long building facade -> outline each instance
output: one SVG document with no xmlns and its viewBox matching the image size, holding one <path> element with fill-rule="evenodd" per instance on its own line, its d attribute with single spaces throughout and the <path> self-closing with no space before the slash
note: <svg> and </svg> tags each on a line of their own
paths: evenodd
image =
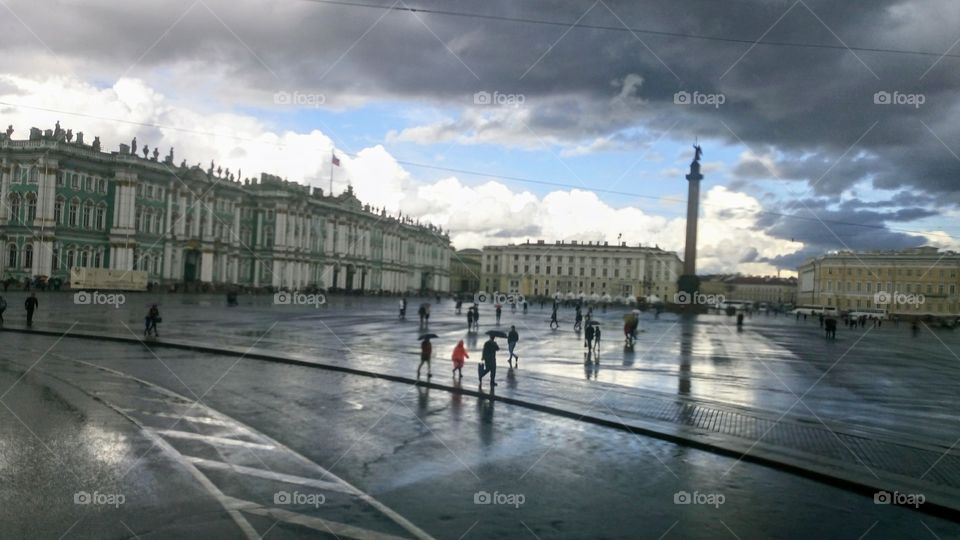
<svg viewBox="0 0 960 540">
<path fill-rule="evenodd" d="M 676 254 L 656 247 L 629 246 L 624 243 L 612 245 L 606 242 L 557 241 L 551 245 L 539 240 L 534 243 L 515 244 L 500 246 L 484 246 L 480 284 L 488 292 L 518 293 L 527 296 L 552 296 L 558 293 L 565 295 L 608 295 L 613 298 L 654 296 L 670 302 L 677 291 L 677 281 L 682 269 L 682 263 Z"/>
<path fill-rule="evenodd" d="M 798 304 L 834 306 L 841 310 L 882 309 L 891 314 L 946 316 L 960 316 L 960 254 L 948 251 L 942 253 L 935 247 L 923 247 L 899 251 L 854 252 L 848 251 L 828 254 L 808 260 L 798 267 Z"/>
<path fill-rule="evenodd" d="M 221 168 L 175 165 L 172 148 L 165 158 L 144 148 L 142 158 L 127 144 L 112 152 L 101 151 L 99 139 L 87 144 L 82 135 L 59 128 L 50 130 L 31 129 L 28 140 L 14 140 L 12 127 L 0 135 L 0 258 L 0 277 L 19 280 L 41 276 L 68 281 L 70 268 L 99 268 L 145 271 L 152 284 L 189 283 L 193 282 L 296 289 L 310 286 L 357 291 L 449 291 L 452 247 L 443 229 L 388 215 L 360 202 L 350 188 L 336 196 L 270 175 L 243 181 Z"/>
</svg>

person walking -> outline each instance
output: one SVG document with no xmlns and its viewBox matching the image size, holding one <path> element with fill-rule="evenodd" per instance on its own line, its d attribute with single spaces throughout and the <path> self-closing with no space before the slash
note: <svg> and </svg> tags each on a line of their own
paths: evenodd
<svg viewBox="0 0 960 540">
<path fill-rule="evenodd" d="M 158 337 L 158 329 L 157 324 L 163 319 L 161 319 L 157 304 L 152 304 L 145 319 L 145 328 L 144 335 L 148 337 L 152 331 L 154 337 Z"/>
<path fill-rule="evenodd" d="M 459 315 L 461 314 L 462 302 L 463 301 L 459 298 L 458 298 L 455 305 L 456 310 L 456 314 Z"/>
<path fill-rule="evenodd" d="M 585 345 L 588 350 L 592 350 L 593 346 L 593 341 L 595 333 L 595 326 L 587 325 L 585 333 Z"/>
<path fill-rule="evenodd" d="M 462 369 L 465 364 L 465 361 L 469 356 L 464 344 L 463 340 L 460 340 L 454 349 L 452 354 L 453 370 L 454 375 L 459 374 L 459 378 L 462 378 Z"/>
<path fill-rule="evenodd" d="M 420 326 L 423 326 L 424 324 L 426 313 L 426 309 L 422 303 L 418 310 L 419 322 Z"/>
<path fill-rule="evenodd" d="M 835 318 L 830 317 L 825 319 L 824 323 L 826 338 L 829 339 L 836 339 L 837 322 Z"/>
<path fill-rule="evenodd" d="M 495 341 L 495 337 L 491 334 L 488 341 L 484 343 L 482 354 L 482 362 L 478 366 L 478 371 L 480 379 L 480 385 L 482 388 L 482 380 L 485 375 L 490 374 L 490 386 L 491 390 L 498 384 L 495 382 L 496 366 L 496 352 L 500 349 Z"/>
<path fill-rule="evenodd" d="M 25 302 L 25 307 L 27 314 L 27 325 L 28 327 L 32 326 L 33 318 L 35 310 L 38 308 L 39 304 L 38 300 L 36 298 L 35 293 L 31 293 L 30 297 L 27 298 Z"/>
<path fill-rule="evenodd" d="M 405 319 L 406 307 L 406 299 L 401 299 L 399 302 L 399 319 L 403 320 Z"/>
<path fill-rule="evenodd" d="M 474 305 L 473 307 L 474 315 L 473 319 L 474 321 L 474 327 L 476 331 L 479 331 L 479 309 L 478 305 Z"/>
<path fill-rule="evenodd" d="M 599 354 L 601 335 L 601 328 L 598 326 L 595 327 L 594 336 L 594 345 L 595 349 Z"/>
<path fill-rule="evenodd" d="M 419 379 L 423 365 L 426 364 L 428 369 L 427 376 L 428 378 L 432 377 L 430 363 L 432 355 L 432 345 L 429 338 L 423 338 L 421 344 L 421 360 L 417 370 L 417 378 Z"/>
<path fill-rule="evenodd" d="M 578 332 L 581 330 L 583 317 L 581 312 L 578 307 L 575 317 L 574 330 Z"/>
<path fill-rule="evenodd" d="M 468 332 L 472 331 L 473 327 L 474 313 L 472 307 L 468 308 L 467 315 Z"/>
<path fill-rule="evenodd" d="M 551 329 L 558 329 L 559 327 L 558 317 L 557 310 L 558 309 L 556 304 L 554 304 L 552 312 L 550 321 L 550 325 Z"/>
<path fill-rule="evenodd" d="M 523 314 L 527 314 L 528 310 L 528 304 L 526 300 L 524 300 L 523 305 Z"/>
<path fill-rule="evenodd" d="M 520 366 L 519 365 L 519 357 L 515 353 L 515 348 L 519 340 L 519 336 L 516 330 L 515 326 L 512 325 L 508 334 L 507 340 L 509 353 L 508 364 L 512 367 L 514 367 L 513 363 L 513 359 L 516 359 L 516 367 Z"/>
<path fill-rule="evenodd" d="M 496 323 L 498 327 L 501 319 L 502 307 L 500 304 L 496 304 L 495 308 Z"/>
</svg>

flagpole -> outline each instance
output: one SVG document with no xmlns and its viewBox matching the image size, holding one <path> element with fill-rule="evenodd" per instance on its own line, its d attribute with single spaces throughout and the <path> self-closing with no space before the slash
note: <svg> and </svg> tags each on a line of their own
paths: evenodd
<svg viewBox="0 0 960 540">
<path fill-rule="evenodd" d="M 333 150 L 331 151 L 330 174 L 330 196 L 333 196 L 333 175 L 334 167 L 335 151 Z"/>
</svg>

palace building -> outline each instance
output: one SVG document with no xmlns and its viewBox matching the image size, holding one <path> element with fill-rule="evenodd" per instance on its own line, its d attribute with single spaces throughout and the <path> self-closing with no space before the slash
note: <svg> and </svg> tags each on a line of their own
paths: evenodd
<svg viewBox="0 0 960 540">
<path fill-rule="evenodd" d="M 311 286 L 358 291 L 449 291 L 452 250 L 448 234 L 440 228 L 393 216 L 361 203 L 350 188 L 336 196 L 264 173 L 259 180 L 235 178 L 228 170 L 174 164 L 173 148 L 164 158 L 144 146 L 142 158 L 137 155 L 135 141 L 112 152 L 101 152 L 99 137 L 88 145 L 82 135 L 62 130 L 58 124 L 54 130 L 31 129 L 28 140 L 14 140 L 12 127 L 0 135 L 0 263 L 0 277 L 21 280 L 41 276 L 68 281 L 70 269 L 79 267 L 145 271 L 152 284 L 188 283 L 192 282 L 296 289 Z"/>
<path fill-rule="evenodd" d="M 484 246 L 482 258 L 481 284 L 487 292 L 519 293 L 528 296 L 552 296 L 559 292 L 564 295 L 608 295 L 613 298 L 654 296 L 664 301 L 672 301 L 677 289 L 677 281 L 682 269 L 682 263 L 676 254 L 656 247 L 629 246 L 625 243 L 611 245 L 607 242 L 556 241 L 553 245 L 539 240 L 534 243 L 514 244 L 499 246 Z"/>
</svg>

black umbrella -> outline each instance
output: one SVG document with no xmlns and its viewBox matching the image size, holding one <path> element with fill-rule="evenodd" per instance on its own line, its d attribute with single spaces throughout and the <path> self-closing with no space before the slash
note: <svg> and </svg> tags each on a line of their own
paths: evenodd
<svg viewBox="0 0 960 540">
<path fill-rule="evenodd" d="M 438 338 L 438 335 L 431 333 L 427 333 L 429 334 L 423 334 L 417 339 L 422 340 L 426 340 L 434 338 Z"/>
<path fill-rule="evenodd" d="M 595 320 L 592 320 L 586 325 L 591 326 L 599 326 L 600 324 L 599 322 Z"/>
<path fill-rule="evenodd" d="M 486 332 L 489 336 L 494 337 L 506 338 L 508 337 L 506 333 L 502 331 L 498 330 L 491 330 L 487 332 Z"/>
</svg>

